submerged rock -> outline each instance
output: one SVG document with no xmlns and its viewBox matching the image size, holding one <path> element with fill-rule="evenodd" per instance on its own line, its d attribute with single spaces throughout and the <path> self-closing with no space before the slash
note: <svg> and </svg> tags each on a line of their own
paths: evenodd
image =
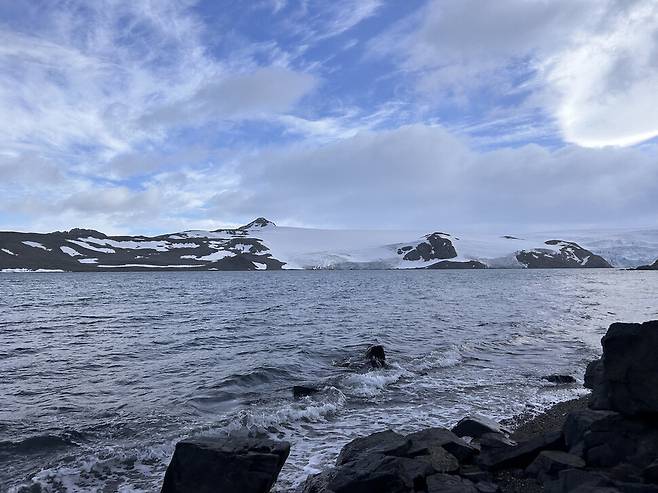
<svg viewBox="0 0 658 493">
<path fill-rule="evenodd" d="M 296 385 L 292 387 L 293 398 L 298 399 L 316 394 L 321 391 L 318 388 L 310 386 Z"/>
<path fill-rule="evenodd" d="M 576 383 L 576 379 L 573 376 L 569 375 L 552 374 L 542 377 L 542 379 L 552 383 L 561 384 L 569 384 Z"/>
<path fill-rule="evenodd" d="M 201 438 L 184 440 L 177 443 L 174 454 L 166 472 L 161 493 L 265 493 L 269 492 L 290 452 L 290 444 L 269 439 L 235 438 Z"/>
<path fill-rule="evenodd" d="M 373 368 L 382 368 L 386 366 L 386 358 L 384 348 L 382 345 L 373 345 L 367 349 L 365 356 Z"/>
</svg>

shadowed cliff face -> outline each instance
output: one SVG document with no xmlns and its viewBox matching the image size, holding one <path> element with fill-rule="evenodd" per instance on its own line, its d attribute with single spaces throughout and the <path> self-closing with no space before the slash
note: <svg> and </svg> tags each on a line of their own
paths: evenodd
<svg viewBox="0 0 658 493">
<path fill-rule="evenodd" d="M 68 231 L 43 234 L 7 232 L 0 232 L 0 269 L 56 270 L 69 271 L 199 270 L 237 270 L 280 269 L 284 263 L 272 258 L 268 247 L 250 233 L 250 228 L 262 228 L 273 223 L 260 218 L 248 225 L 235 229 L 220 230 L 199 234 L 188 232 L 153 237 L 137 236 L 109 236 L 94 230 L 75 229 Z"/>
<path fill-rule="evenodd" d="M 521 251 L 517 253 L 516 257 L 519 262 L 529 268 L 609 268 L 612 266 L 602 257 L 597 255 L 575 243 L 559 240 L 549 240 L 544 243 L 550 246 L 558 247 L 558 250 L 548 249 L 537 249 L 529 251 Z"/>
<path fill-rule="evenodd" d="M 398 254 L 403 256 L 404 260 L 414 261 L 423 260 L 423 261 L 448 259 L 456 257 L 457 253 L 450 239 L 446 238 L 444 233 L 439 233 L 435 232 L 426 236 L 426 241 L 420 242 L 414 246 L 410 245 L 398 248 Z"/>
</svg>

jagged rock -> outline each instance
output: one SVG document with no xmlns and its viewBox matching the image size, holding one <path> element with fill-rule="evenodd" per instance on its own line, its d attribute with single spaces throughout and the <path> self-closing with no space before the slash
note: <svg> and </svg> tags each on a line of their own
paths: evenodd
<svg viewBox="0 0 658 493">
<path fill-rule="evenodd" d="M 576 382 L 576 380 L 573 376 L 567 375 L 552 374 L 542 377 L 542 379 L 548 381 L 552 383 L 561 384 L 571 384 Z"/>
<path fill-rule="evenodd" d="M 184 440 L 177 443 L 174 454 L 166 472 L 161 493 L 208 493 L 220 491 L 224 493 L 267 493 L 275 482 L 290 450 L 290 443 L 264 439 L 241 438 L 201 438 Z"/>
<path fill-rule="evenodd" d="M 561 432 L 552 432 L 537 437 L 512 447 L 505 447 L 482 449 L 478 461 L 481 466 L 491 470 L 515 468 L 525 468 L 534 460 L 541 451 L 546 450 L 561 450 L 564 446 L 564 439 Z"/>
<path fill-rule="evenodd" d="M 559 471 L 567 469 L 581 469 L 585 467 L 585 461 L 580 457 L 561 451 L 546 450 L 539 453 L 537 457 L 526 469 L 526 473 L 531 476 L 536 477 L 541 481 L 544 482 L 550 478 L 556 477 Z"/>
<path fill-rule="evenodd" d="M 517 445 L 517 443 L 501 433 L 485 433 L 480 437 L 479 442 L 481 449 L 502 448 L 507 448 L 512 447 Z"/>
<path fill-rule="evenodd" d="M 590 362 L 586 368 L 584 380 L 584 385 L 585 387 L 593 390 L 589 398 L 589 405 L 591 408 L 601 410 L 610 409 L 611 405 L 608 396 L 608 388 L 605 379 L 603 364 L 602 358 Z"/>
<path fill-rule="evenodd" d="M 430 428 L 413 433 L 406 437 L 411 443 L 411 447 L 407 453 L 410 456 L 424 455 L 436 447 L 441 447 L 454 456 L 461 462 L 469 462 L 477 453 L 477 449 L 460 438 L 448 429 L 438 428 Z"/>
<path fill-rule="evenodd" d="M 374 345 L 369 347 L 365 355 L 366 358 L 374 368 L 382 368 L 386 366 L 386 360 L 384 348 L 382 345 Z"/>
<path fill-rule="evenodd" d="M 403 457 L 386 456 L 379 454 L 370 454 L 336 467 L 329 474 L 329 478 L 326 484 L 327 491 L 335 493 L 407 493 L 416 489 L 421 489 L 425 482 L 425 478 L 435 472 L 428 463 Z"/>
<path fill-rule="evenodd" d="M 575 446 L 584 441 L 585 434 L 589 432 L 593 424 L 598 421 L 604 421 L 619 415 L 613 411 L 584 409 L 572 412 L 568 415 L 563 427 L 563 431 L 565 442 L 567 449 L 572 450 Z"/>
<path fill-rule="evenodd" d="M 316 394 L 320 391 L 318 388 L 309 386 L 297 385 L 292 387 L 293 397 L 296 399 L 298 399 Z"/>
<path fill-rule="evenodd" d="M 467 437 L 478 438 L 486 433 L 505 433 L 509 431 L 504 428 L 496 421 L 486 417 L 478 415 L 473 415 L 462 419 L 452 428 L 452 432 L 460 437 L 469 436 Z"/>
<path fill-rule="evenodd" d="M 336 461 L 336 465 L 338 466 L 365 456 L 371 454 L 378 454 L 392 456 L 403 456 L 407 454 L 411 447 L 411 442 L 405 437 L 391 430 L 386 430 L 353 440 L 343 447 Z"/>
<path fill-rule="evenodd" d="M 443 474 L 436 474 L 427 477 L 427 493 L 478 493 L 478 490 L 472 482 L 455 475 Z"/>
<path fill-rule="evenodd" d="M 658 359 L 655 352 L 658 347 L 658 321 L 650 321 L 642 324 L 626 323 L 612 323 L 602 341 L 603 355 L 599 363 L 594 363 L 589 366 L 587 384 L 593 387 L 592 406 L 598 408 L 605 406 L 627 415 L 658 414 Z"/>
</svg>

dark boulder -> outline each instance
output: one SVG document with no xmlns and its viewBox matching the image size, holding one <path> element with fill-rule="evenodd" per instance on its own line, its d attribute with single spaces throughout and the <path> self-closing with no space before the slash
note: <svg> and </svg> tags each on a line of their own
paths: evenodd
<svg viewBox="0 0 658 493">
<path fill-rule="evenodd" d="M 220 491 L 224 493 L 268 493 L 274 484 L 290 450 L 290 443 L 264 439 L 241 438 L 201 438 L 184 440 L 177 443 L 174 454 L 166 472 L 161 493 L 208 493 Z"/>
<path fill-rule="evenodd" d="M 497 422 L 489 418 L 477 415 L 462 418 L 452 429 L 452 432 L 459 437 L 469 436 L 467 437 L 478 438 L 487 433 L 507 433 L 508 431 Z"/>
<path fill-rule="evenodd" d="M 569 413 L 563 427 L 563 431 L 565 442 L 567 449 L 571 450 L 579 444 L 583 442 L 585 436 L 590 430 L 593 424 L 600 421 L 605 421 L 617 416 L 618 413 L 611 411 L 586 409 L 582 409 Z"/>
<path fill-rule="evenodd" d="M 658 347 L 658 320 L 642 323 L 613 323 L 602 340 L 603 355 L 599 363 L 593 363 L 588 369 L 587 384 L 593 388 L 592 406 L 598 408 L 605 406 L 627 415 L 658 414 L 658 359 L 655 352 Z"/>
<path fill-rule="evenodd" d="M 481 449 L 504 448 L 512 447 L 518 445 L 518 443 L 512 440 L 503 434 L 501 433 L 485 433 L 480 437 L 478 441 Z"/>
<path fill-rule="evenodd" d="M 415 456 L 427 454 L 436 447 L 440 447 L 456 457 L 459 462 L 468 462 L 473 459 L 477 453 L 477 449 L 460 438 L 448 429 L 437 427 L 426 429 L 407 435 L 407 439 L 411 441 L 411 446 L 408 452 L 408 456 Z"/>
<path fill-rule="evenodd" d="M 474 484 L 470 481 L 454 475 L 444 474 L 436 474 L 428 477 L 426 481 L 427 483 L 427 493 L 478 493 L 478 490 Z"/>
<path fill-rule="evenodd" d="M 371 454 L 359 458 L 355 460 L 336 467 L 328 473 L 328 478 L 325 491 L 336 493 L 407 493 L 411 491 L 424 489 L 426 482 L 425 478 L 435 472 L 428 463 L 403 457 L 387 456 L 379 454 Z"/>
<path fill-rule="evenodd" d="M 536 458 L 541 451 L 546 450 L 562 450 L 564 447 L 564 439 L 561 432 L 551 432 L 534 438 L 511 447 L 483 448 L 478 459 L 478 464 L 487 469 L 493 470 L 517 468 L 525 468 Z"/>
<path fill-rule="evenodd" d="M 365 355 L 366 358 L 372 366 L 374 368 L 382 368 L 386 366 L 386 360 L 384 348 L 382 345 L 374 345 L 369 347 Z"/>
<path fill-rule="evenodd" d="M 345 445 L 341 451 L 336 461 L 337 466 L 356 460 L 367 455 L 378 454 L 390 456 L 405 456 L 411 447 L 411 442 L 403 436 L 391 430 L 387 430 L 363 437 L 359 437 Z"/>
<path fill-rule="evenodd" d="M 552 478 L 556 478 L 559 472 L 566 469 L 581 469 L 586 466 L 585 461 L 578 456 L 561 451 L 550 451 L 541 451 L 536 459 L 526 468 L 526 473 L 531 476 L 535 477 L 544 482 Z"/>
<path fill-rule="evenodd" d="M 559 384 L 569 384 L 576 383 L 576 379 L 572 376 L 568 375 L 553 374 L 542 377 L 542 379 L 552 383 Z"/>
</svg>

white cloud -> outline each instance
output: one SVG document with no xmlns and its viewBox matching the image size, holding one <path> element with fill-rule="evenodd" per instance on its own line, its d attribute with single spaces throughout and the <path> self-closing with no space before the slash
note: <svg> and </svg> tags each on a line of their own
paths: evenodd
<svg viewBox="0 0 658 493">
<path fill-rule="evenodd" d="M 547 100 L 556 105 L 555 114 L 566 140 L 586 147 L 600 147 L 608 145 L 623 146 L 633 145 L 658 136 L 658 2 L 645 1 L 636 3 L 611 15 L 603 21 L 604 25 L 596 31 L 578 34 L 568 47 L 543 61 L 542 74 L 547 84 L 547 90 L 553 97 Z"/>
<path fill-rule="evenodd" d="M 382 55 L 396 54 L 403 69 L 412 73 L 423 98 L 432 97 L 436 103 L 451 99 L 462 104 L 475 103 L 490 93 L 500 97 L 530 94 L 523 103 L 514 103 L 518 112 L 538 106 L 555 120 L 565 141 L 588 147 L 629 146 L 658 136 L 658 41 L 658 4 L 652 0 L 557 0 L 549 2 L 542 0 L 508 0 L 497 2 L 482 2 L 475 0 L 434 0 L 419 12 L 400 22 L 397 27 L 371 44 L 373 52 Z"/>
</svg>

